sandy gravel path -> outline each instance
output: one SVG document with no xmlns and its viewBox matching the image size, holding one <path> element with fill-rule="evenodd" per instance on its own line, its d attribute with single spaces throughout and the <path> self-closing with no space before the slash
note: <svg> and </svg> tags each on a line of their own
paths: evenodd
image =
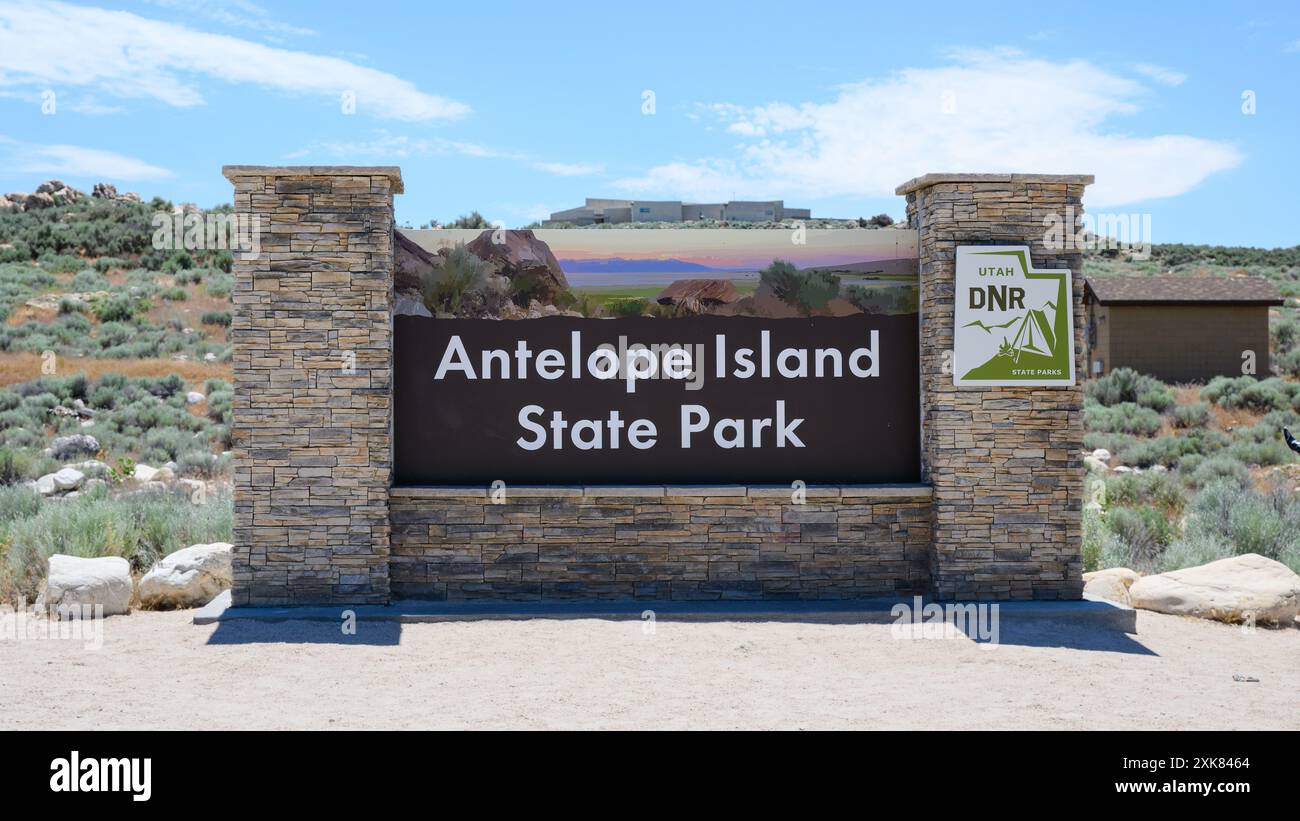
<svg viewBox="0 0 1300 821">
<path fill-rule="evenodd" d="M 651 635 L 639 623 L 590 620 L 420 624 L 362 623 L 355 638 L 324 622 L 234 623 L 194 627 L 188 613 L 137 613 L 107 620 L 103 647 L 95 652 L 74 641 L 0 641 L 0 729 L 159 728 L 931 728 L 1300 729 L 1300 629 L 1244 631 L 1230 626 L 1142 612 L 1136 637 L 1060 625 L 1002 628 L 1002 645 L 991 649 L 958 636 L 949 640 L 899 640 L 883 625 L 660 621 Z M 1233 674 L 1253 675 L 1259 683 L 1234 682 Z"/>
</svg>

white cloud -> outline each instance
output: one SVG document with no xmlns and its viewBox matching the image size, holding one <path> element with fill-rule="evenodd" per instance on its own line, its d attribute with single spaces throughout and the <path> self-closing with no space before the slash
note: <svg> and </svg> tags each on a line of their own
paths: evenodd
<svg viewBox="0 0 1300 821">
<path fill-rule="evenodd" d="M 1133 66 L 1136 72 L 1162 85 L 1170 87 L 1176 87 L 1181 85 L 1187 80 L 1187 75 L 1165 67 L 1153 64 L 1144 63 Z"/>
<path fill-rule="evenodd" d="M 173 176 L 171 171 L 144 161 L 110 151 L 73 145 L 38 145 L 25 143 L 0 135 L 0 163 L 10 170 L 25 173 L 91 179 L 98 181 L 132 181 L 165 179 Z"/>
<path fill-rule="evenodd" d="M 559 176 L 588 176 L 603 173 L 604 167 L 598 164 L 584 163 L 537 162 L 531 165 L 538 170 Z"/>
<path fill-rule="evenodd" d="M 126 12 L 74 6 L 48 1 L 40 4 L 0 2 L 0 85 L 60 87 L 85 86 L 119 97 L 155 99 L 171 106 L 188 107 L 203 103 L 196 76 L 331 99 L 336 107 L 343 92 L 355 93 L 357 113 L 398 120 L 423 121 L 460 118 L 470 111 L 466 104 L 423 92 L 405 79 L 338 58 L 276 48 L 234 37 L 203 32 L 184 26 L 145 18 Z"/>
<path fill-rule="evenodd" d="M 1096 183 L 1086 195 L 1090 206 L 1107 206 L 1181 194 L 1213 174 L 1238 165 L 1242 155 L 1229 143 L 1181 135 L 1134 136 L 1108 126 L 1110 119 L 1139 112 L 1139 103 L 1151 93 L 1149 87 L 1080 60 L 1053 62 L 1003 50 L 953 52 L 948 66 L 904 69 L 886 77 L 842 86 L 830 102 L 776 102 L 751 108 L 722 103 L 705 108 L 741 143 L 731 155 L 662 164 L 615 184 L 625 191 L 704 200 L 779 197 L 888 196 L 904 180 L 929 172 L 1095 173 Z"/>
<path fill-rule="evenodd" d="M 347 142 L 326 141 L 290 153 L 289 158 L 296 159 L 315 153 L 344 158 L 389 159 L 402 159 L 414 156 L 436 156 L 451 155 L 475 158 L 502 159 L 526 165 L 533 169 L 557 176 L 583 176 L 603 173 L 603 166 L 598 164 L 554 162 L 533 160 L 527 153 L 485 146 L 481 144 L 438 137 L 417 138 L 381 131 L 371 139 Z"/>
<path fill-rule="evenodd" d="M 274 20 L 266 9 L 248 0 L 145 0 L 151 4 L 163 8 L 180 9 L 189 14 L 196 14 L 221 25 L 255 31 L 272 40 L 283 36 L 308 36 L 317 34 L 314 30 L 285 23 Z"/>
</svg>

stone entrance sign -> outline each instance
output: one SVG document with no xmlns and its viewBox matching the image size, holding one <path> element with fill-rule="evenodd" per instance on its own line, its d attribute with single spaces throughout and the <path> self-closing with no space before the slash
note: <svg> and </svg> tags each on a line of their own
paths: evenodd
<svg viewBox="0 0 1300 821">
<path fill-rule="evenodd" d="M 890 477 L 890 483 L 849 483 L 853 460 L 871 460 L 864 443 L 846 449 L 821 481 L 765 484 L 781 473 L 729 468 L 714 459 L 611 482 L 612 474 L 566 474 L 565 484 L 486 482 L 496 468 L 474 473 L 467 453 L 456 454 L 465 478 L 395 473 L 395 464 L 438 465 L 436 437 L 408 454 L 394 435 L 395 408 L 443 403 L 438 386 L 406 389 L 394 329 L 414 317 L 395 315 L 393 196 L 404 190 L 398 168 L 227 166 L 238 215 L 260 227 L 261 248 L 236 260 L 232 339 L 234 348 L 235 532 L 233 595 L 235 605 L 389 602 L 394 597 L 773 599 L 892 597 L 916 594 L 985 599 L 1078 598 L 1081 592 L 1082 396 L 1080 385 L 954 385 L 954 331 L 957 249 L 971 245 L 1025 248 L 1027 271 L 1079 271 L 1079 254 L 1046 247 L 1044 219 L 1081 211 L 1082 193 L 1092 177 L 1040 175 L 928 175 L 899 187 L 919 241 L 919 321 L 913 313 L 912 396 L 883 452 L 910 454 L 919 482 L 902 467 L 856 475 Z M 1028 319 L 1039 351 L 1045 328 L 1073 366 L 1080 350 L 1082 283 L 1066 273 L 1067 315 Z M 848 389 L 815 400 L 836 403 L 836 424 L 874 424 L 864 397 Z"/>
</svg>

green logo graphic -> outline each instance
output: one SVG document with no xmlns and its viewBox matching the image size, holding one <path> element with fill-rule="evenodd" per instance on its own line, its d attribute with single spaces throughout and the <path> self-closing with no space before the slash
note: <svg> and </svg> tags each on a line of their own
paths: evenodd
<svg viewBox="0 0 1300 821">
<path fill-rule="evenodd" d="M 999 385 L 1073 385 L 1073 346 L 1070 271 L 1036 271 L 1030 266 L 1027 247 L 958 248 L 954 384 Z"/>
</svg>

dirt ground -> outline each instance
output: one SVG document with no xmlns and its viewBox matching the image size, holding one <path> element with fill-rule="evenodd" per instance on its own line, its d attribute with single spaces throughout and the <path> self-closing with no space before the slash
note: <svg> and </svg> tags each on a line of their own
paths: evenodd
<svg viewBox="0 0 1300 821">
<path fill-rule="evenodd" d="M 1050 728 L 1073 729 L 1300 729 L 1300 629 L 1255 630 L 1140 611 L 1136 636 L 1050 623 L 1002 627 L 999 646 L 980 645 L 957 633 L 946 639 L 896 639 L 888 625 L 659 621 L 649 634 L 641 622 L 586 620 L 487 621 L 433 624 L 360 623 L 356 636 L 344 636 L 338 625 L 318 622 L 191 624 L 191 612 L 141 613 L 106 620 L 101 650 L 72 640 L 0 640 L 0 729 L 318 729 L 322 728 L 753 729 L 891 728 L 916 729 Z M 1258 682 L 1234 682 L 1234 674 L 1258 678 Z"/>
</svg>

